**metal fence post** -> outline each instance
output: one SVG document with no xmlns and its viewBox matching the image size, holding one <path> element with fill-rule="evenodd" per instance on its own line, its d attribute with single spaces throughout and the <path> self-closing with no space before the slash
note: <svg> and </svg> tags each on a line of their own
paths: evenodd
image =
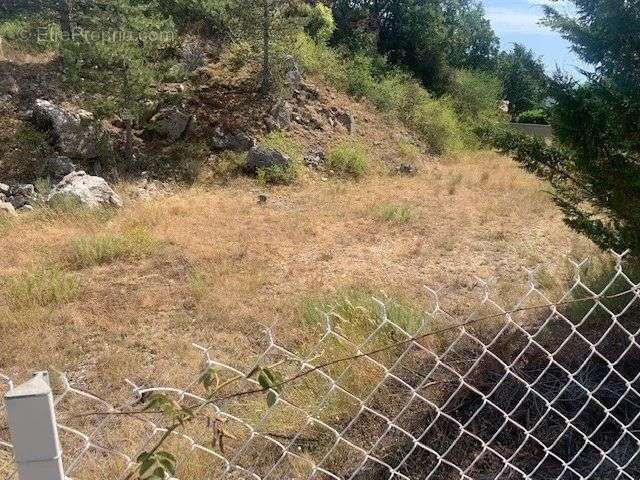
<svg viewBox="0 0 640 480">
<path fill-rule="evenodd" d="M 11 438 L 14 449 L 14 454 L 20 480 L 65 480 L 62 462 L 62 455 L 57 431 L 52 391 L 50 387 L 48 373 L 37 373 L 32 379 L 8 392 L 5 396 L 5 401 Z"/>
</svg>

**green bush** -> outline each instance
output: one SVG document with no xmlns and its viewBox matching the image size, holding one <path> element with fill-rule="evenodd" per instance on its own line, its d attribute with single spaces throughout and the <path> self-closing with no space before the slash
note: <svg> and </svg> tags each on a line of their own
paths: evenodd
<svg viewBox="0 0 640 480">
<path fill-rule="evenodd" d="M 520 114 L 517 118 L 517 123 L 538 124 L 545 125 L 549 124 L 547 112 L 543 109 L 534 109 L 532 110 L 526 111 Z"/>
<path fill-rule="evenodd" d="M 407 205 L 402 205 L 388 204 L 384 205 L 378 209 L 378 217 L 382 220 L 389 223 L 405 223 L 412 219 L 414 215 L 412 209 Z"/>
<path fill-rule="evenodd" d="M 368 154 L 364 147 L 358 143 L 348 142 L 337 146 L 328 152 L 326 163 L 327 168 L 340 175 L 350 176 L 356 178 L 362 177 L 369 169 Z"/>
<path fill-rule="evenodd" d="M 311 8 L 306 29 L 310 36 L 317 42 L 321 44 L 326 44 L 330 39 L 335 31 L 336 27 L 331 8 L 321 3 L 317 3 L 314 7 Z"/>
<path fill-rule="evenodd" d="M 409 125 L 420 135 L 421 139 L 427 143 L 434 154 L 442 154 L 448 151 L 457 150 L 464 147 L 464 134 L 463 129 L 453 108 L 449 100 L 445 99 L 433 99 L 425 95 L 420 102 L 409 112 Z"/>
<path fill-rule="evenodd" d="M 264 138 L 262 142 L 265 146 L 278 151 L 291 158 L 294 163 L 301 163 L 303 154 L 300 144 L 293 139 L 286 136 L 282 131 L 277 130 L 270 133 Z"/>
<path fill-rule="evenodd" d="M 499 105 L 502 97 L 502 84 L 499 78 L 489 73 L 469 70 L 461 70 L 456 73 L 450 89 L 450 95 L 452 99 L 452 104 L 462 121 L 473 123 L 498 119 L 500 115 Z"/>
<path fill-rule="evenodd" d="M 288 165 L 276 165 L 268 167 L 259 168 L 256 173 L 258 183 L 262 185 L 288 185 L 294 183 L 298 176 L 298 169 L 297 164 L 293 163 Z"/>
</svg>

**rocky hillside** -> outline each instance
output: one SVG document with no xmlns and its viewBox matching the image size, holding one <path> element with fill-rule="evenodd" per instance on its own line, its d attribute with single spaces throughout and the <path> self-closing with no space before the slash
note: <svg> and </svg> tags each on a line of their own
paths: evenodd
<svg viewBox="0 0 640 480">
<path fill-rule="evenodd" d="M 236 175 L 260 176 L 260 172 L 267 172 L 267 183 L 287 183 L 300 174 L 321 178 L 350 171 L 325 163 L 328 150 L 343 144 L 357 144 L 372 153 L 371 167 L 382 172 L 415 173 L 418 164 L 426 159 L 423 146 L 403 127 L 379 114 L 365 103 L 356 103 L 348 97 L 305 77 L 296 62 L 291 58 L 281 94 L 264 98 L 257 90 L 254 71 L 236 71 L 220 59 L 194 70 L 186 82 L 158 84 L 156 100 L 143 104 L 141 116 L 130 123 L 116 115 L 106 116 L 90 109 L 96 98 L 66 94 L 63 67 L 57 59 L 44 56 L 4 61 L 0 74 L 1 116 L 8 127 L 1 133 L 0 170 L 2 210 L 11 214 L 30 211 L 41 204 L 54 201 L 63 194 L 86 204 L 120 206 L 122 202 L 108 184 L 125 179 L 147 185 L 150 179 L 165 182 L 192 182 L 205 178 L 214 182 Z M 276 134 L 281 140 L 274 145 L 264 139 Z M 277 175 L 268 174 L 275 168 Z"/>
</svg>

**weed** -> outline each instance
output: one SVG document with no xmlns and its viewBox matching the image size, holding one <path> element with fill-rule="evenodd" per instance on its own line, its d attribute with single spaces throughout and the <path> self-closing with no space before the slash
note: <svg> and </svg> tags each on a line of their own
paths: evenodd
<svg viewBox="0 0 640 480">
<path fill-rule="evenodd" d="M 278 151 L 291 158 L 294 163 L 301 163 L 303 153 L 299 143 L 295 140 L 286 136 L 282 131 L 273 131 L 264 138 L 262 142 L 265 146 Z"/>
<path fill-rule="evenodd" d="M 411 209 L 408 205 L 402 205 L 388 204 L 383 206 L 378 209 L 378 217 L 384 221 L 391 223 L 405 223 L 412 219 L 414 215 Z"/>
<path fill-rule="evenodd" d="M 402 141 L 398 146 L 398 152 L 402 159 L 408 160 L 414 162 L 420 159 L 422 155 L 420 148 L 414 144 L 406 141 Z"/>
<path fill-rule="evenodd" d="M 269 185 L 288 185 L 294 182 L 298 175 L 298 169 L 296 163 L 292 163 L 288 165 L 276 165 L 269 167 L 265 167 L 257 169 L 257 180 L 259 184 L 264 186 Z"/>
<path fill-rule="evenodd" d="M 7 287 L 9 303 L 12 308 L 18 309 L 34 307 L 58 306 L 70 302 L 78 297 L 81 289 L 79 279 L 74 275 L 64 271 L 55 265 L 48 267 L 41 267 L 33 269 L 11 278 L 7 282 Z"/>
<path fill-rule="evenodd" d="M 70 262 L 75 268 L 85 268 L 112 263 L 126 259 L 138 259 L 147 256 L 157 249 L 158 243 L 145 229 L 135 229 L 123 235 L 106 234 L 74 240 L 71 245 Z"/>
<path fill-rule="evenodd" d="M 348 142 L 337 146 L 330 151 L 327 156 L 326 163 L 327 168 L 340 175 L 350 176 L 357 179 L 366 174 L 369 169 L 368 154 L 364 147 L 358 143 Z"/>
<path fill-rule="evenodd" d="M 215 160 L 211 168 L 213 175 L 220 178 L 225 181 L 227 181 L 232 178 L 240 175 L 246 162 L 246 154 L 230 151 L 224 151 L 215 157 Z"/>
</svg>

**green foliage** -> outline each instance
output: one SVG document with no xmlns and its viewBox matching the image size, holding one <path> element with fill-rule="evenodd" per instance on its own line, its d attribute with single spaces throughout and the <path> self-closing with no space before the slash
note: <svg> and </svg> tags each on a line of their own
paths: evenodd
<svg viewBox="0 0 640 480">
<path fill-rule="evenodd" d="M 42 174 L 42 159 L 51 154 L 52 149 L 48 142 L 47 135 L 37 130 L 27 123 L 20 122 L 13 128 L 0 128 L 0 178 L 11 179 L 22 181 L 30 181 Z"/>
<path fill-rule="evenodd" d="M 79 279 L 74 275 L 68 273 L 55 266 L 38 267 L 8 279 L 7 286 L 9 304 L 15 309 L 39 307 L 59 306 L 70 302 L 78 297 L 81 289 Z"/>
<path fill-rule="evenodd" d="M 267 391 L 267 405 L 270 407 L 274 406 L 277 401 L 279 395 L 282 391 L 283 383 L 284 379 L 280 373 L 276 372 L 269 368 L 261 368 L 258 377 L 258 381 L 261 387 Z"/>
<path fill-rule="evenodd" d="M 176 472 L 177 460 L 172 454 L 164 451 L 157 451 L 155 452 L 144 452 L 139 455 L 136 460 L 140 465 L 138 471 L 138 480 L 164 480 L 170 476 L 174 476 Z"/>
<path fill-rule="evenodd" d="M 224 151 L 217 155 L 211 167 L 214 175 L 226 181 L 230 180 L 232 178 L 240 175 L 247 159 L 247 154 L 230 151 Z"/>
<path fill-rule="evenodd" d="M 557 141 L 557 145 L 546 145 L 543 141 L 504 132 L 497 136 L 497 143 L 505 151 L 510 153 L 526 168 L 552 183 L 554 200 L 563 211 L 566 223 L 604 248 L 612 248 L 619 251 L 630 249 L 636 256 L 640 251 L 640 133 L 637 127 L 637 120 L 640 116 L 640 91 L 637 87 L 640 71 L 637 59 L 640 54 L 640 47 L 632 30 L 640 17 L 640 5 L 632 2 L 573 0 L 578 14 L 574 17 L 564 16 L 553 9 L 547 8 L 547 23 L 572 41 L 575 51 L 587 62 L 594 64 L 595 70 L 582 84 L 558 74 L 552 81 L 550 91 L 554 102 L 551 113 L 551 121 Z"/>
<path fill-rule="evenodd" d="M 298 176 L 298 166 L 294 163 L 286 165 L 275 165 L 268 167 L 259 168 L 256 173 L 258 183 L 262 185 L 288 185 L 294 183 Z"/>
<path fill-rule="evenodd" d="M 333 16 L 332 9 L 319 2 L 311 8 L 306 27 L 306 31 L 310 34 L 308 35 L 317 42 L 325 45 L 331 38 L 336 28 L 335 22 Z"/>
<path fill-rule="evenodd" d="M 302 160 L 303 153 L 299 143 L 295 139 L 288 137 L 279 129 L 268 134 L 261 143 L 267 147 L 278 151 L 291 158 L 294 163 L 300 163 Z"/>
<path fill-rule="evenodd" d="M 449 151 L 462 149 L 464 145 L 463 128 L 449 99 L 434 99 L 428 96 L 425 92 L 420 100 L 407 112 L 408 118 L 408 123 L 430 147 L 433 154 L 442 154 Z"/>
<path fill-rule="evenodd" d="M 107 264 L 122 260 L 130 260 L 143 258 L 158 249 L 159 243 L 144 229 L 135 229 L 121 235 L 107 234 L 75 240 L 71 243 L 70 262 L 76 268 L 85 268 Z"/>
<path fill-rule="evenodd" d="M 446 91 L 452 68 L 469 68 L 490 70 L 494 68 L 498 49 L 498 41 L 480 3 L 473 0 L 393 0 L 386 2 L 354 2 L 350 0 L 335 0 L 332 5 L 337 28 L 334 37 L 337 43 L 348 46 L 351 50 L 371 53 L 368 47 L 376 48 L 378 53 L 388 56 L 391 63 L 404 66 L 413 72 L 430 88 L 438 92 Z M 368 42 L 366 38 L 374 38 L 376 42 Z"/>
<path fill-rule="evenodd" d="M 533 51 L 516 42 L 511 52 L 504 52 L 500 55 L 498 67 L 498 74 L 503 83 L 503 99 L 510 101 L 510 113 L 517 115 L 527 110 L 538 109 L 548 95 L 548 79 L 541 58 L 536 57 Z"/>
<path fill-rule="evenodd" d="M 326 167 L 337 174 L 348 176 L 358 179 L 365 175 L 369 169 L 368 153 L 364 147 L 360 144 L 352 142 L 348 142 L 339 145 L 331 149 L 328 154 L 326 160 Z"/>
<path fill-rule="evenodd" d="M 466 122 L 474 124 L 481 121 L 486 122 L 499 117 L 500 112 L 499 107 L 501 99 L 502 82 L 494 75 L 486 72 L 466 70 L 457 71 L 450 90 L 450 95 L 452 99 L 452 105 L 461 118 Z"/>
<path fill-rule="evenodd" d="M 414 215 L 410 207 L 406 205 L 401 205 L 389 204 L 383 206 L 379 209 L 378 214 L 379 218 L 389 223 L 405 223 L 412 219 Z"/>
<path fill-rule="evenodd" d="M 540 108 L 526 111 L 521 113 L 517 118 L 517 123 L 536 124 L 548 125 L 548 113 L 544 109 Z"/>
</svg>

